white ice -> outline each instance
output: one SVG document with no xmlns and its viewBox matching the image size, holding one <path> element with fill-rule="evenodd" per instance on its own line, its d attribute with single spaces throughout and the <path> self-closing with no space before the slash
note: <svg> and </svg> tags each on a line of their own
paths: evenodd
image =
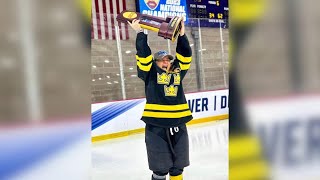
<svg viewBox="0 0 320 180">
<path fill-rule="evenodd" d="M 136 135 L 93 143 L 92 150 L 92 180 L 150 180 L 152 172 L 148 168 L 146 149 L 144 139 L 144 133 Z M 190 166 L 186 167 L 183 174 L 185 180 L 224 180 L 228 179 L 228 120 L 221 120 L 223 121 L 211 122 L 188 126 L 190 149 Z"/>
</svg>

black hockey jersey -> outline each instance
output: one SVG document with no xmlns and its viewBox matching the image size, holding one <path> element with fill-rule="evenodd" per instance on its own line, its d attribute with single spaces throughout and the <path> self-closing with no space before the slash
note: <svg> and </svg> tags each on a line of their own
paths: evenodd
<svg viewBox="0 0 320 180">
<path fill-rule="evenodd" d="M 137 34 L 136 44 L 137 54 L 136 53 L 138 77 L 142 79 L 145 83 L 146 104 L 144 110 L 141 120 L 148 124 L 150 124 L 162 127 L 175 127 L 186 123 L 193 118 L 184 94 L 182 82 L 190 66 L 192 58 L 192 51 L 190 47 L 188 39 L 186 35 L 180 36 L 179 35 L 176 50 L 176 56 L 173 64 L 181 69 L 181 71 L 176 73 L 168 73 L 159 67 L 157 65 L 153 60 L 150 47 L 148 46 L 147 39 L 147 35 L 141 32 Z"/>
</svg>

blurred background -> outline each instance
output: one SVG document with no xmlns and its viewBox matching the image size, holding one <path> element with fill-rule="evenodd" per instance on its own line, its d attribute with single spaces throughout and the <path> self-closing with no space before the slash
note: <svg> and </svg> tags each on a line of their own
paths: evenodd
<svg viewBox="0 0 320 180">
<path fill-rule="evenodd" d="M 87 113 L 89 87 L 85 82 L 90 79 L 86 73 L 90 72 L 88 68 L 89 64 L 90 44 L 85 39 L 84 28 L 82 22 L 86 20 L 81 17 L 80 11 L 75 1 L 67 1 L 62 4 L 58 2 L 47 2 L 34 0 L 26 1 L 6 1 L 2 8 L 1 23 L 2 21 L 1 32 L 1 56 L 0 60 L 1 66 L 1 78 L 2 82 L 1 89 L 1 122 L 15 122 L 36 121 L 43 119 L 53 119 L 52 117 L 78 116 Z"/>
<path fill-rule="evenodd" d="M 265 1 L 261 0 L 247 1 L 242 0 L 238 1 L 230 0 L 230 39 L 232 47 L 231 59 L 230 92 L 230 116 L 229 163 L 229 178 L 234 179 L 249 179 L 237 177 L 240 173 L 242 177 L 254 176 L 259 177 L 268 177 L 272 179 L 318 179 L 320 175 L 317 170 L 320 166 L 319 146 L 320 138 L 319 132 L 320 128 L 319 94 L 320 86 L 320 71 L 318 31 L 320 27 L 317 20 L 319 14 L 316 10 L 317 2 L 305 1 Z M 252 173 L 249 167 L 253 168 L 259 173 Z M 246 149 L 241 149 L 241 145 L 246 145 Z"/>
<path fill-rule="evenodd" d="M 89 179 L 90 153 L 89 149 L 90 141 L 90 89 L 89 85 L 90 77 L 90 32 L 90 14 L 86 13 L 86 9 L 90 13 L 91 1 L 66 1 L 13 0 L 13 1 L 6 0 L 1 2 L 0 51 L 0 79 L 1 83 L 0 94 L 0 136 L 1 142 L 0 169 L 0 179 L 63 179 L 67 177 L 73 179 Z"/>
</svg>

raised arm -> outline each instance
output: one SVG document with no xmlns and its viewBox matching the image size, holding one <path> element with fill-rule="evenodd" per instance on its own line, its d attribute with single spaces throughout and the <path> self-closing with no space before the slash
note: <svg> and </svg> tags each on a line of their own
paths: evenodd
<svg viewBox="0 0 320 180">
<path fill-rule="evenodd" d="M 181 74 L 182 78 L 184 77 L 187 71 L 190 67 L 192 59 L 192 51 L 187 37 L 185 34 L 185 29 L 183 21 L 180 35 L 178 38 L 178 40 L 176 50 L 176 59 L 178 62 L 181 70 Z"/>
<path fill-rule="evenodd" d="M 136 55 L 137 65 L 138 77 L 145 81 L 146 80 L 148 76 L 153 63 L 152 58 L 151 50 L 147 42 L 147 35 L 143 33 L 139 23 L 139 20 L 133 20 L 133 22 L 132 23 L 128 22 L 133 29 L 137 32 L 136 43 L 136 48 L 137 52 Z"/>
</svg>

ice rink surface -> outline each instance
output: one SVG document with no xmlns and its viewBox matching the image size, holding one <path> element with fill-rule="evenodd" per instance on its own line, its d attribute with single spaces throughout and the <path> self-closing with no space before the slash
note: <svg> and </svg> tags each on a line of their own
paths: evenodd
<svg viewBox="0 0 320 180">
<path fill-rule="evenodd" d="M 150 180 L 152 172 L 148 168 L 146 149 L 144 139 L 144 133 L 126 137 L 92 143 L 92 180 Z M 186 167 L 184 171 L 184 180 L 224 180 L 228 179 L 228 120 L 221 120 L 223 121 L 212 122 L 193 125 L 188 126 L 190 149 L 190 166 Z"/>
</svg>

